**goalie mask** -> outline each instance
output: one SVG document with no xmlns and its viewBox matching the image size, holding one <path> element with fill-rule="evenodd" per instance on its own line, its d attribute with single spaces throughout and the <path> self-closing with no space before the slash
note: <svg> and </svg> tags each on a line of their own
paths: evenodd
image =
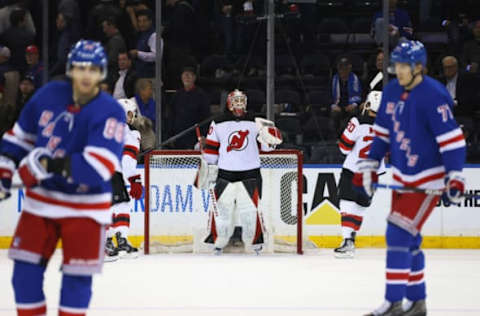
<svg viewBox="0 0 480 316">
<path fill-rule="evenodd" d="M 247 96 L 241 91 L 237 89 L 236 89 L 230 93 L 227 98 L 227 106 L 230 111 L 236 116 L 242 116 L 245 114 L 247 105 Z"/>
<path fill-rule="evenodd" d="M 134 101 L 133 101 L 129 99 L 119 99 L 118 102 L 121 105 L 125 112 L 127 120 L 127 124 L 131 124 L 133 123 L 137 116 L 137 107 Z M 129 112 L 133 113 L 131 114 L 133 115 L 129 116 Z"/>
<path fill-rule="evenodd" d="M 368 95 L 364 106 L 363 113 L 364 113 L 369 110 L 373 112 L 377 113 L 379 109 L 382 96 L 382 92 L 380 91 L 371 91 Z"/>
</svg>

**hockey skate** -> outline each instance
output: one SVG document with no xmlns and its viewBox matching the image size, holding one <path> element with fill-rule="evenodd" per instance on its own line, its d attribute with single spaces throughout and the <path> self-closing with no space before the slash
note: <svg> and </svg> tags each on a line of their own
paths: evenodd
<svg viewBox="0 0 480 316">
<path fill-rule="evenodd" d="M 337 258 L 352 258 L 354 257 L 355 249 L 355 232 L 352 232 L 351 237 L 352 238 L 347 238 L 343 240 L 341 245 L 340 246 L 340 247 L 334 249 L 334 256 Z"/>
<path fill-rule="evenodd" d="M 115 246 L 111 237 L 107 239 L 105 247 L 105 254 L 104 261 L 107 262 L 111 262 L 115 261 L 119 259 L 119 252 L 117 248 Z"/>
<path fill-rule="evenodd" d="M 403 305 L 403 316 L 426 316 L 427 314 L 426 308 L 426 304 L 425 300 L 420 300 L 412 302 L 408 301 L 407 303 Z"/>
<path fill-rule="evenodd" d="M 119 256 L 122 258 L 129 258 L 133 259 L 138 257 L 138 249 L 130 245 L 130 244 L 126 238 L 122 237 L 120 233 L 118 231 L 116 234 Z"/>
<path fill-rule="evenodd" d="M 401 316 L 403 315 L 402 302 L 400 301 L 392 303 L 387 301 L 385 301 L 382 305 L 371 313 L 364 315 L 367 316 Z"/>
<path fill-rule="evenodd" d="M 221 248 L 215 247 L 214 250 L 213 254 L 217 256 L 218 256 L 222 255 L 223 251 L 223 249 Z"/>
</svg>

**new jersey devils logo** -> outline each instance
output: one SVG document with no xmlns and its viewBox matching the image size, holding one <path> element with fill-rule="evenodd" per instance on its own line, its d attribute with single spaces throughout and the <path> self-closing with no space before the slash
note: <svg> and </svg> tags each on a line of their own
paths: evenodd
<svg viewBox="0 0 480 316">
<path fill-rule="evenodd" d="M 229 152 L 233 150 L 238 151 L 244 150 L 247 147 L 248 143 L 248 139 L 247 137 L 249 133 L 248 129 L 244 131 L 236 131 L 230 134 L 228 138 L 229 145 L 227 147 L 227 152 Z"/>
</svg>

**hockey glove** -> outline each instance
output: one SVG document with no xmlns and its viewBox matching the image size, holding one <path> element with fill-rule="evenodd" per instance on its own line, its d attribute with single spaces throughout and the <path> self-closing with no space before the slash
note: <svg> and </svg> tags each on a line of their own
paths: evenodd
<svg viewBox="0 0 480 316">
<path fill-rule="evenodd" d="M 51 153 L 45 148 L 39 148 L 32 150 L 21 162 L 18 171 L 20 177 L 22 181 L 27 188 L 33 187 L 37 185 L 42 181 L 47 179 L 53 176 L 53 173 L 49 173 L 47 170 L 48 162 L 51 158 Z"/>
<path fill-rule="evenodd" d="M 353 183 L 354 189 L 367 196 L 372 199 L 375 189 L 373 184 L 378 183 L 378 176 L 377 172 L 379 167 L 379 162 L 371 159 L 362 160 L 357 163 L 358 171 L 354 175 L 353 179 Z"/>
<path fill-rule="evenodd" d="M 445 179 L 446 183 L 446 190 L 442 197 L 443 201 L 445 202 L 447 201 L 451 203 L 456 204 L 460 203 L 465 190 L 465 179 L 459 171 L 450 171 Z"/>
<path fill-rule="evenodd" d="M 10 189 L 11 187 L 13 174 L 15 170 L 15 162 L 10 159 L 4 156 L 0 156 L 0 201 L 4 200 L 10 197 L 11 196 Z"/>
<path fill-rule="evenodd" d="M 129 178 L 128 179 L 130 183 L 130 189 L 129 193 L 131 197 L 137 200 L 141 198 L 143 192 L 142 183 L 141 185 L 140 175 L 136 175 Z"/>
</svg>

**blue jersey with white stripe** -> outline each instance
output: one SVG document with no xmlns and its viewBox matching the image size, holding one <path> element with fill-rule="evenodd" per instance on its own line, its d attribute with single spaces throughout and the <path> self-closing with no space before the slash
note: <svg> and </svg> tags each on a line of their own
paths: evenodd
<svg viewBox="0 0 480 316">
<path fill-rule="evenodd" d="M 13 128 L 3 136 L 0 145 L 0 154 L 10 157 L 18 164 L 33 148 L 44 147 L 50 150 L 54 157 L 70 157 L 71 177 L 67 178 L 57 175 L 45 180 L 39 186 L 26 190 L 25 211 L 47 217 L 57 218 L 62 217 L 90 217 L 102 223 L 108 223 L 110 219 L 111 186 L 110 181 L 112 175 L 119 167 L 124 140 L 125 122 L 125 113 L 117 101 L 107 94 L 101 92 L 88 103 L 79 109 L 73 106 L 72 87 L 71 83 L 58 81 L 47 84 L 37 92 L 25 106 Z"/>
<path fill-rule="evenodd" d="M 395 183 L 400 185 L 432 189 L 439 189 L 444 187 L 444 177 L 451 170 L 461 171 L 465 161 L 466 149 L 463 134 L 453 116 L 453 101 L 445 87 L 439 82 L 428 76 L 424 76 L 423 81 L 410 91 L 406 91 L 399 83 L 397 79 L 391 81 L 384 89 L 381 103 L 374 126 L 375 137 L 368 157 L 379 161 L 390 151 L 390 162 L 393 168 L 393 179 Z"/>
</svg>

